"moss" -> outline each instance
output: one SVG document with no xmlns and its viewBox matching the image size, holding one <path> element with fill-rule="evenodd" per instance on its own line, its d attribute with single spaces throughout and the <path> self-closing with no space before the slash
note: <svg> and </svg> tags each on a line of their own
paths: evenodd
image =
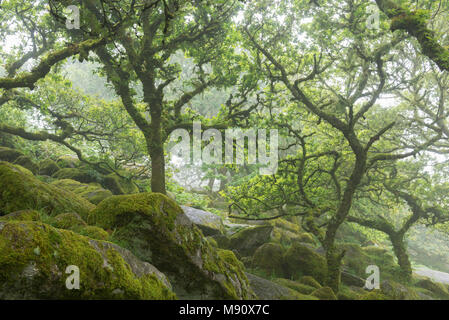
<svg viewBox="0 0 449 320">
<path fill-rule="evenodd" d="M 417 39 L 421 46 L 423 54 L 424 54 L 430 58 L 439 66 L 441 70 L 449 70 L 449 50 L 441 46 L 438 42 L 434 31 L 427 28 L 427 23 L 430 13 L 428 10 L 419 10 L 413 11 L 402 9 L 392 17 L 390 28 L 392 31 L 399 30 L 404 30 L 406 31 Z"/>
<path fill-rule="evenodd" d="M 59 188 L 62 188 L 73 192 L 76 189 L 82 185 L 82 183 L 81 182 L 70 179 L 60 179 L 52 182 L 50 183 L 53 185 Z"/>
<path fill-rule="evenodd" d="M 111 229 L 118 226 L 124 225 L 133 214 L 146 215 L 156 219 L 155 220 L 160 227 L 166 227 L 172 231 L 174 227 L 174 222 L 177 216 L 182 213 L 182 209 L 167 197 L 156 193 L 139 193 L 141 194 L 113 196 L 101 202 L 93 212 L 89 216 L 88 222 L 99 226 L 105 229 Z"/>
<path fill-rule="evenodd" d="M 130 181 L 119 177 L 115 174 L 113 173 L 108 175 L 104 177 L 102 183 L 103 187 L 111 191 L 114 195 L 129 194 L 137 193 L 139 191 L 136 185 Z"/>
<path fill-rule="evenodd" d="M 106 199 L 112 196 L 112 195 L 111 191 L 100 188 L 93 186 L 91 186 L 85 190 L 78 193 L 79 195 L 88 200 L 92 203 L 94 204 L 98 204 L 105 199 Z"/>
<path fill-rule="evenodd" d="M 31 158 L 30 158 L 26 156 L 19 156 L 13 163 L 21 166 L 29 170 L 34 174 L 36 174 L 38 171 L 38 167 Z"/>
<path fill-rule="evenodd" d="M 62 156 L 58 158 L 56 162 L 59 167 L 64 168 L 74 168 L 78 167 L 81 163 L 77 158 L 70 156 Z"/>
<path fill-rule="evenodd" d="M 215 253 L 210 251 L 207 253 L 215 256 L 213 258 L 209 256 L 205 261 L 204 266 L 205 270 L 211 271 L 217 274 L 222 274 L 227 278 L 221 282 L 226 289 L 226 299 L 239 299 L 239 297 L 242 297 L 242 292 L 237 291 L 242 289 L 238 287 L 240 283 L 247 283 L 248 279 L 244 273 L 244 268 L 243 263 L 238 260 L 233 252 L 229 250 L 218 249 Z M 245 292 L 242 298 L 250 298 L 250 296 L 247 296 Z"/>
<path fill-rule="evenodd" d="M 84 227 L 88 225 L 86 223 L 78 214 L 74 213 L 65 213 L 57 215 L 54 219 L 54 226 L 58 228 L 71 230 L 75 231 L 79 230 Z"/>
<path fill-rule="evenodd" d="M 253 254 L 256 250 L 259 247 L 270 240 L 271 234 L 273 230 L 273 226 L 260 226 L 256 227 L 244 229 L 232 235 L 230 239 L 230 248 L 236 250 L 243 256 L 249 256 Z"/>
<path fill-rule="evenodd" d="M 38 211 L 34 210 L 20 210 L 1 217 L 0 216 L 0 221 L 7 221 L 11 220 L 20 221 L 39 221 L 40 219 L 40 215 Z"/>
<path fill-rule="evenodd" d="M 76 212 L 82 217 L 87 217 L 88 212 L 95 207 L 85 199 L 71 192 L 56 187 L 43 182 L 36 178 L 25 168 L 5 162 L 0 162 L 0 215 L 20 210 L 28 209 L 43 210 L 53 216 L 65 212 Z"/>
<path fill-rule="evenodd" d="M 256 268 L 261 270 L 269 274 L 277 276 L 283 276 L 283 259 L 284 249 L 278 244 L 270 243 L 266 243 L 259 247 L 255 252 L 253 256 L 251 264 L 252 268 Z"/>
<path fill-rule="evenodd" d="M 301 283 L 312 287 L 318 289 L 322 287 L 319 282 L 312 277 L 310 276 L 304 276 L 298 281 Z"/>
<path fill-rule="evenodd" d="M 95 241 L 67 230 L 57 229 L 41 223 L 33 222 L 9 222 L 0 224 L 0 267 L 2 271 L 0 278 L 2 285 L 0 292 L 0 298 L 79 299 L 174 299 L 174 294 L 153 274 L 148 273 L 139 277 L 132 271 L 131 267 L 118 252 L 116 248 L 105 242 Z M 67 276 L 64 272 L 69 265 L 76 265 L 80 271 L 80 290 L 68 290 L 65 286 L 65 280 Z"/>
<path fill-rule="evenodd" d="M 112 241 L 119 243 L 129 249 L 141 259 L 153 264 L 167 275 L 173 283 L 174 289 L 181 298 L 200 298 L 206 296 L 217 299 L 238 299 L 251 297 L 251 292 L 246 278 L 243 272 L 243 266 L 230 251 L 215 250 L 205 238 L 200 231 L 187 217 L 182 210 L 175 202 L 164 195 L 156 193 L 139 193 L 141 194 L 113 196 L 101 202 L 89 217 L 88 222 L 108 230 L 114 230 L 111 236 Z"/>
<path fill-rule="evenodd" d="M 337 298 L 334 293 L 332 289 L 328 287 L 324 287 L 317 289 L 310 294 L 320 299 L 321 300 L 337 300 Z"/>
<path fill-rule="evenodd" d="M 316 297 L 311 295 L 306 295 L 299 292 L 295 290 L 291 289 L 289 289 L 290 294 L 286 296 L 282 296 L 278 299 L 281 300 L 320 300 Z"/>
<path fill-rule="evenodd" d="M 389 300 L 387 296 L 383 294 L 380 290 L 373 290 L 369 292 L 361 295 L 359 295 L 359 300 Z"/>
<path fill-rule="evenodd" d="M 213 247 L 218 248 L 218 245 L 216 241 L 213 237 L 208 237 L 206 238 L 207 240 Z"/>
<path fill-rule="evenodd" d="M 295 279 L 299 279 L 302 275 L 307 275 L 311 276 L 321 283 L 324 283 L 327 273 L 327 267 L 325 259 L 321 256 L 309 248 L 298 243 L 294 243 L 287 251 L 284 256 L 284 262 L 286 274 L 289 278 Z"/>
<path fill-rule="evenodd" d="M 70 179 L 78 181 L 84 183 L 96 182 L 98 178 L 94 176 L 91 172 L 82 170 L 77 168 L 63 168 L 53 174 L 52 177 L 58 179 Z"/>
<path fill-rule="evenodd" d="M 228 249 L 230 244 L 230 239 L 225 235 L 220 234 L 216 234 L 216 235 L 211 236 L 216 242 L 218 247 L 224 249 Z"/>
<path fill-rule="evenodd" d="M 46 159 L 39 162 L 39 173 L 40 175 L 44 175 L 51 176 L 60 169 L 56 162 L 51 159 Z"/>
<path fill-rule="evenodd" d="M 303 233 L 298 236 L 298 241 L 301 242 L 305 243 L 316 244 L 316 242 L 312 234 L 308 233 Z"/>
<path fill-rule="evenodd" d="M 4 161 L 11 162 L 15 161 L 16 159 L 24 155 L 23 154 L 23 153 L 13 149 L 5 147 L 0 147 L 0 161 Z"/>
<path fill-rule="evenodd" d="M 381 271 L 383 279 L 395 279 L 402 273 L 399 267 L 396 263 L 392 254 L 386 249 L 373 246 L 363 248 L 355 244 L 345 244 L 341 246 L 346 252 L 343 260 L 343 264 L 348 272 L 362 278 L 366 278 L 366 268 L 370 265 L 377 265 Z"/>
<path fill-rule="evenodd" d="M 69 191 L 71 191 L 88 200 L 93 204 L 97 204 L 108 197 L 112 196 L 111 191 L 104 189 L 97 183 L 83 184 L 77 181 L 70 179 L 63 179 L 57 180 L 52 182 L 51 184 Z"/>
<path fill-rule="evenodd" d="M 429 279 L 422 279 L 417 282 L 416 285 L 417 286 L 421 288 L 425 289 L 431 292 L 433 297 L 434 296 L 444 299 L 449 299 L 449 293 L 447 289 L 443 284 L 435 282 Z"/>
<path fill-rule="evenodd" d="M 104 229 L 94 226 L 85 226 L 78 232 L 79 234 L 84 235 L 90 238 L 100 240 L 109 240 L 109 235 Z"/>
<path fill-rule="evenodd" d="M 397 300 L 419 300 L 419 296 L 415 290 L 397 282 L 390 280 L 386 280 L 381 283 L 381 289 L 382 293 L 390 299 Z"/>
<path fill-rule="evenodd" d="M 103 187 L 110 190 L 115 195 L 120 195 L 125 194 L 125 192 L 120 184 L 118 177 L 114 176 L 105 176 L 102 182 Z"/>
<path fill-rule="evenodd" d="M 286 220 L 281 218 L 280 219 L 276 219 L 271 221 L 270 223 L 273 227 L 277 227 L 281 229 L 287 230 L 294 233 L 298 233 L 301 231 L 301 227 L 297 224 Z"/>
<path fill-rule="evenodd" d="M 342 285 L 341 285 L 338 292 L 337 296 L 338 300 L 359 300 L 360 298 L 360 294 L 346 286 Z"/>
<path fill-rule="evenodd" d="M 309 295 L 317 289 L 313 287 L 299 282 L 293 281 L 288 279 L 279 278 L 274 280 L 274 282 L 279 284 L 283 286 L 294 290 L 302 294 L 303 294 Z"/>
</svg>

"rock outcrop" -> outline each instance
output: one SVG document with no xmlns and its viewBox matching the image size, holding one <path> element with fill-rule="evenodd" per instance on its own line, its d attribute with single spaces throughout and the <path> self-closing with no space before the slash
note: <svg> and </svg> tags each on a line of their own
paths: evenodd
<svg viewBox="0 0 449 320">
<path fill-rule="evenodd" d="M 89 216 L 88 223 L 96 225 L 106 230 L 114 228 L 113 240 L 129 249 L 141 259 L 151 263 L 168 276 L 175 292 L 179 298 L 206 299 L 250 299 L 254 297 L 244 272 L 243 265 L 236 258 L 232 252 L 227 250 L 218 250 L 211 246 L 199 229 L 195 226 L 176 203 L 164 195 L 156 193 L 140 193 L 140 194 L 113 196 L 102 201 Z"/>
<path fill-rule="evenodd" d="M 40 222 L 18 221 L 0 221 L 0 288 L 0 299 L 172 299 L 176 298 L 166 277 L 149 263 L 140 261 L 129 251 L 109 242 L 94 240 L 67 230 L 57 229 Z M 69 276 L 77 272 L 75 266 L 79 272 L 79 289 L 66 286 Z"/>
</svg>

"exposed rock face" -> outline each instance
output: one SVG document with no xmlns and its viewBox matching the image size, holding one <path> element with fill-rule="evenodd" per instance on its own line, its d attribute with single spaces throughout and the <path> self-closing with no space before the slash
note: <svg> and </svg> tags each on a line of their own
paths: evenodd
<svg viewBox="0 0 449 320">
<path fill-rule="evenodd" d="M 217 299 L 249 299 L 254 297 L 244 273 L 242 264 L 237 260 L 231 251 L 214 249 L 198 229 L 175 202 L 164 195 L 156 193 L 141 193 L 132 195 L 113 196 L 102 201 L 89 217 L 88 222 L 96 225 L 105 229 L 115 229 L 114 239 L 125 246 L 143 260 L 151 263 L 169 277 L 175 291 L 180 298 Z"/>
<path fill-rule="evenodd" d="M 270 240 L 271 234 L 273 230 L 273 226 L 257 226 L 259 227 L 248 228 L 240 231 L 232 235 L 230 239 L 230 248 L 237 251 L 241 256 L 249 256 L 253 255 L 257 248 Z"/>
<path fill-rule="evenodd" d="M 149 263 L 140 261 L 131 252 L 112 243 L 90 239 L 67 230 L 57 229 L 39 222 L 11 221 L 0 221 L 0 291 L 0 299 L 174 299 L 175 295 L 171 290 L 171 285 L 164 275 Z M 78 266 L 80 279 L 79 288 L 70 290 L 66 287 L 67 278 L 74 273 L 73 270 L 66 272 L 68 266 Z"/>
<path fill-rule="evenodd" d="M 190 207 L 180 205 L 184 212 L 187 216 L 194 224 L 198 226 L 205 236 L 211 236 L 216 234 L 220 234 L 224 233 L 224 225 L 220 217 L 212 213 L 202 210 L 197 209 Z"/>
<path fill-rule="evenodd" d="M 82 217 L 87 217 L 89 211 L 96 207 L 85 199 L 71 192 L 61 189 L 43 182 L 38 179 L 28 170 L 20 166 L 11 164 L 7 162 L 0 162 L 0 215 L 8 214 L 15 211 L 29 209 L 41 209 L 52 215 L 65 212 L 76 212 Z"/>
<path fill-rule="evenodd" d="M 250 283 L 251 287 L 257 295 L 258 299 L 263 300 L 318 300 L 317 298 L 306 295 L 301 294 L 294 290 L 283 286 L 273 282 L 259 277 L 249 273 L 245 273 Z"/>
</svg>

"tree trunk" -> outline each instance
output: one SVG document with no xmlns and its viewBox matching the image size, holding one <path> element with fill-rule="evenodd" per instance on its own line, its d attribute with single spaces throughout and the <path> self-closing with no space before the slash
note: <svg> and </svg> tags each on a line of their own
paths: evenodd
<svg viewBox="0 0 449 320">
<path fill-rule="evenodd" d="M 329 287 L 333 290 L 335 294 L 338 293 L 339 288 L 341 279 L 341 263 L 344 253 L 339 253 L 333 244 L 331 247 L 326 250 L 327 275 L 326 282 L 325 280 L 325 285 Z"/>
<path fill-rule="evenodd" d="M 412 275 L 412 268 L 411 263 L 408 256 L 404 240 L 404 234 L 393 234 L 395 235 L 390 235 L 390 239 L 393 246 L 393 250 L 398 260 L 398 263 L 402 271 L 404 277 L 406 281 L 410 280 Z"/>
<path fill-rule="evenodd" d="M 151 188 L 152 192 L 156 192 L 166 194 L 165 177 L 165 163 L 164 152 L 162 143 L 159 145 L 152 143 L 152 145 L 148 148 L 151 159 Z"/>
<path fill-rule="evenodd" d="M 152 192 L 156 192 L 166 194 L 165 175 L 165 167 L 164 144 L 164 139 L 162 136 L 161 121 L 162 123 L 161 114 L 162 107 L 159 99 L 151 99 L 149 104 L 151 107 L 150 111 L 151 117 L 151 122 L 149 128 L 149 134 L 146 138 L 148 151 L 151 158 L 151 188 Z"/>
</svg>

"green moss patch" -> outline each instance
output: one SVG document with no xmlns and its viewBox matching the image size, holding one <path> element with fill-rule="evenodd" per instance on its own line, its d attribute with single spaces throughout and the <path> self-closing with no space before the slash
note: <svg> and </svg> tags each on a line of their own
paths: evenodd
<svg viewBox="0 0 449 320">
<path fill-rule="evenodd" d="M 174 290 L 180 298 L 187 298 L 198 299 L 206 297 L 217 299 L 244 299 L 253 297 L 243 271 L 243 265 L 236 258 L 232 252 L 218 250 L 211 246 L 201 232 L 187 217 L 182 210 L 175 202 L 164 195 L 156 193 L 141 193 L 139 194 L 113 196 L 102 201 L 89 216 L 88 223 L 112 231 L 111 239 L 132 251 L 137 257 L 154 265 L 168 276 L 173 285 Z"/>
<path fill-rule="evenodd" d="M 20 210 L 28 209 L 43 210 L 52 216 L 65 212 L 76 212 L 82 217 L 87 217 L 88 214 L 95 206 L 85 199 L 71 192 L 53 186 L 41 181 L 35 177 L 25 168 L 5 162 L 0 162 L 0 215 L 2 215 Z"/>
<path fill-rule="evenodd" d="M 0 268 L 2 272 L 0 276 L 0 299 L 152 299 L 172 299 L 176 297 L 155 271 L 143 274 L 134 273 L 135 268 L 126 261 L 127 257 L 130 253 L 110 243 L 90 239 L 67 230 L 57 229 L 38 222 L 27 222 L 12 221 L 8 222 L 0 222 Z M 65 283 L 68 276 L 65 272 L 67 267 L 72 265 L 77 266 L 80 272 L 80 290 L 67 290 Z M 149 264 L 147 270 L 154 270 Z"/>
</svg>

